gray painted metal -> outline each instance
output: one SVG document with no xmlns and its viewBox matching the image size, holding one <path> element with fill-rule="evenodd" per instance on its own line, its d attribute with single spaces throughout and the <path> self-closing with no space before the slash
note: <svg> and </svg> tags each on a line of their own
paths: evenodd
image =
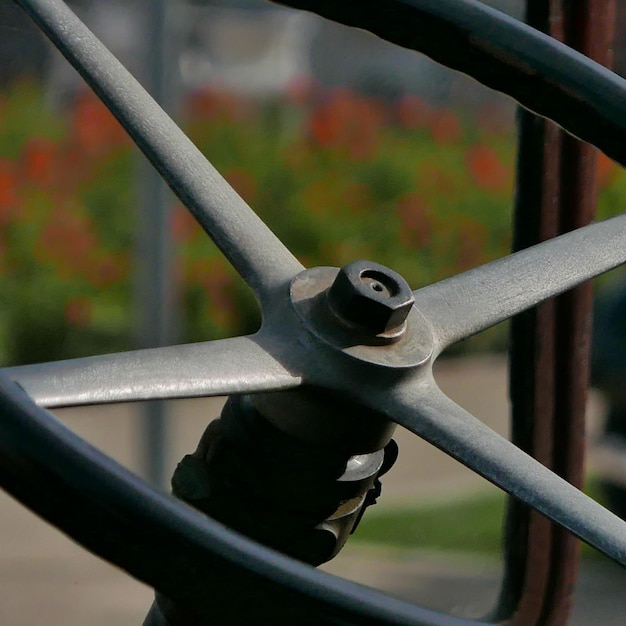
<svg viewBox="0 0 626 626">
<path fill-rule="evenodd" d="M 560 294 L 584 281 L 616 267 L 626 261 L 626 213 L 577 230 L 415 291 L 416 307 L 431 321 L 436 338 L 436 354 L 458 341 L 488 328 L 549 298 Z"/>
<path fill-rule="evenodd" d="M 327 294 L 327 300 L 333 312 L 345 323 L 365 329 L 369 334 L 385 336 L 391 341 L 399 339 L 404 329 L 404 323 L 414 302 L 414 297 L 409 286 L 401 275 L 379 264 L 368 261 L 361 260 L 350 263 L 339 270 Z"/>
<path fill-rule="evenodd" d="M 429 325 L 415 308 L 408 309 L 405 321 L 396 329 L 376 335 L 354 325 L 347 325 L 336 315 L 328 301 L 327 294 L 336 279 L 338 269 L 329 267 L 319 267 L 306 270 L 297 276 L 292 282 L 290 290 L 291 299 L 296 313 L 307 329 L 321 341 L 355 359 L 368 363 L 379 364 L 392 368 L 410 368 L 427 362 L 432 353 L 432 340 Z"/>
<path fill-rule="evenodd" d="M 174 295 L 175 289 L 172 267 L 172 239 L 170 231 L 170 220 L 172 196 L 165 182 L 156 170 L 142 157 L 138 170 L 141 203 L 135 238 L 135 258 L 136 278 L 134 300 L 138 321 L 136 335 L 138 348 L 153 348 L 173 344 L 176 339 L 174 320 L 176 307 Z M 144 64 L 148 89 L 157 102 L 167 111 L 171 111 L 176 97 L 176 79 L 174 75 L 177 64 L 177 34 L 170 4 L 167 0 L 149 1 L 143 10 L 147 18 L 147 43 Z M 165 459 L 167 447 L 167 406 L 161 401 L 145 403 L 142 407 L 142 452 L 145 476 L 152 484 L 165 487 L 168 483 L 165 466 Z"/>
<path fill-rule="evenodd" d="M 157 348 L 3 369 L 4 373 L 17 382 L 39 406 L 57 407 L 156 399 L 222 395 L 233 393 L 255 392 L 291 388 L 300 385 L 300 377 L 289 372 L 273 357 L 264 345 L 272 343 L 258 335 L 217 341 Z"/>
<path fill-rule="evenodd" d="M 493 483 L 544 514 L 552 520 L 568 529 L 583 540 L 622 564 L 626 566 L 626 523 L 492 430 L 475 417 L 457 405 L 439 390 L 429 372 L 414 382 L 398 385 L 392 390 L 373 387 L 361 391 L 368 406 L 382 411 L 400 424 L 444 451 Z"/>
<path fill-rule="evenodd" d="M 299 262 L 232 188 L 194 145 L 136 80 L 61 0 L 17 0 L 89 84 L 117 118 L 151 162 L 252 289 L 259 300 L 265 301 L 271 298 L 274 289 L 289 280 L 303 268 Z"/>
<path fill-rule="evenodd" d="M 333 342 L 318 336 L 314 319 L 305 320 L 303 316 L 316 314 L 316 308 L 304 309 L 297 302 L 286 302 L 286 289 L 266 320 L 266 331 L 251 337 L 89 358 L 4 370 L 41 404 L 48 406 L 167 397 L 195 396 L 286 389 L 306 384 L 339 391 L 366 408 L 390 418 L 447 452 L 481 475 L 574 532 L 588 543 L 626 565 L 626 524 L 491 430 L 442 394 L 431 377 L 432 358 L 416 363 L 409 355 L 396 354 L 400 362 L 390 366 L 387 358 L 363 360 L 345 352 L 345 341 Z M 460 276 L 466 297 L 474 293 L 472 317 L 449 317 L 450 324 L 473 329 L 481 326 L 481 307 L 485 307 L 487 323 L 525 309 L 577 282 L 604 271 L 624 260 L 624 216 L 577 231 Z M 408 341 L 415 332 L 423 343 L 430 333 L 424 333 L 424 324 L 439 330 L 443 313 L 433 305 L 420 308 L 420 315 L 409 316 L 406 333 Z M 464 334 L 456 330 L 451 334 L 431 338 L 438 347 Z M 400 343 L 366 347 L 371 351 L 388 352 Z M 429 288 L 451 294 L 444 282 Z M 503 296 L 497 277 L 507 286 Z M 417 307 L 421 302 L 421 290 L 416 293 Z M 546 276 L 548 287 L 541 287 Z"/>
</svg>

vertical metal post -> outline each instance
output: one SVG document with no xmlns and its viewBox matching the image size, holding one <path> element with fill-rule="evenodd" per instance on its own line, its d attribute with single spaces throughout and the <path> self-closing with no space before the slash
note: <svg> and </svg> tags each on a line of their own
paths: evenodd
<svg viewBox="0 0 626 626">
<path fill-rule="evenodd" d="M 512 320 L 511 365 L 512 441 L 579 488 L 583 482 L 584 420 L 589 361 L 591 298 L 591 285 L 585 284 Z M 555 125 L 528 112 L 521 112 L 514 248 L 521 249 L 589 223 L 594 216 L 596 193 L 595 173 L 596 153 L 594 148 L 567 135 Z M 562 626 L 567 623 L 577 571 L 578 545 L 573 536 L 519 502 L 510 499 L 507 511 L 505 565 L 505 578 L 497 617 L 513 626 Z M 613 0 L 527 0 L 527 22 L 604 64 L 609 64 L 615 5 Z"/>
<path fill-rule="evenodd" d="M 174 341 L 174 293 L 171 267 L 172 247 L 169 229 L 169 216 L 172 199 L 168 188 L 161 178 L 148 162 L 142 159 L 138 169 L 140 194 L 140 204 L 136 250 L 137 281 L 136 286 L 136 304 L 138 324 L 137 339 L 140 347 L 157 347 L 170 344 Z M 146 54 L 143 74 L 146 88 L 165 110 L 171 110 L 174 103 L 175 34 L 173 28 L 172 11 L 176 8 L 166 0 L 142 0 L 142 13 L 145 17 Z M 154 401 L 142 404 L 141 443 L 145 476 L 153 485 L 165 487 L 166 429 L 167 419 L 165 402 Z"/>
</svg>

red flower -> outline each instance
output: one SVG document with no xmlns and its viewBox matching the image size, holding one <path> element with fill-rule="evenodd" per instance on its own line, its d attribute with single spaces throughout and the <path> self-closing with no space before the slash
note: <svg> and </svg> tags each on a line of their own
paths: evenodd
<svg viewBox="0 0 626 626">
<path fill-rule="evenodd" d="M 43 137 L 36 137 L 29 140 L 24 149 L 21 156 L 21 166 L 22 172 L 26 179 L 35 183 L 44 185 L 49 184 L 55 179 L 55 172 L 57 168 L 59 156 L 56 145 L 51 141 Z"/>
<path fill-rule="evenodd" d="M 481 188 L 492 191 L 502 191 L 509 188 L 512 178 L 512 173 L 511 168 L 506 167 L 502 162 L 498 154 L 493 148 L 483 145 L 477 145 L 470 148 L 466 154 L 466 165 L 471 176 L 475 183 Z"/>
<path fill-rule="evenodd" d="M 600 189 L 604 188 L 612 182 L 619 168 L 619 166 L 602 152 L 598 151 L 597 157 L 596 174 Z"/>
<path fill-rule="evenodd" d="M 252 107 L 251 103 L 243 98 L 230 93 L 212 88 L 206 88 L 192 93 L 188 96 L 186 104 L 186 116 L 191 119 L 214 120 L 222 122 L 234 122 L 243 120 L 248 116 Z"/>
<path fill-rule="evenodd" d="M 441 109 L 433 112 L 430 121 L 430 132 L 434 142 L 441 145 L 446 145 L 458 142 L 462 139 L 463 133 L 461 123 L 458 117 L 453 111 L 446 109 Z"/>
<path fill-rule="evenodd" d="M 422 99 L 414 95 L 405 95 L 398 100 L 396 104 L 396 115 L 399 122 L 407 128 L 414 129 L 427 127 L 430 121 L 432 114 L 431 107 Z"/>
<path fill-rule="evenodd" d="M 85 91 L 76 96 L 71 123 L 72 135 L 77 145 L 88 154 L 96 156 L 105 153 L 112 148 L 130 141 L 123 128 L 100 100 L 90 91 Z"/>
<path fill-rule="evenodd" d="M 324 148 L 337 148 L 347 152 L 348 156 L 354 159 L 367 159 L 373 156 L 379 144 L 381 127 L 384 117 L 382 109 L 374 102 L 342 89 L 334 91 L 328 99 L 314 110 L 309 120 L 309 134 L 318 145 Z"/>
<path fill-rule="evenodd" d="M 0 159 L 0 225 L 7 225 L 15 215 L 17 203 L 17 179 L 14 164 L 6 159 Z"/>
<path fill-rule="evenodd" d="M 52 263 L 58 272 L 66 276 L 81 276 L 92 279 L 96 272 L 94 268 L 95 254 L 98 249 L 98 242 L 93 224 L 88 217 L 77 212 L 76 207 L 59 207 L 53 210 L 48 221 L 45 225 L 41 234 L 37 248 L 37 255 L 41 261 Z"/>
</svg>

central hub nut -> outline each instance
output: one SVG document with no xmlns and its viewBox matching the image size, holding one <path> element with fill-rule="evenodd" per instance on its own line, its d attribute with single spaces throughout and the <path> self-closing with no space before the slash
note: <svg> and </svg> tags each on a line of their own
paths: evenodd
<svg viewBox="0 0 626 626">
<path fill-rule="evenodd" d="M 347 265 L 340 269 L 333 283 L 327 292 L 327 298 L 330 308 L 341 320 L 375 335 L 396 331 L 402 327 L 414 303 L 414 299 L 411 289 L 402 276 L 387 267 L 373 262 L 361 260 Z"/>
</svg>

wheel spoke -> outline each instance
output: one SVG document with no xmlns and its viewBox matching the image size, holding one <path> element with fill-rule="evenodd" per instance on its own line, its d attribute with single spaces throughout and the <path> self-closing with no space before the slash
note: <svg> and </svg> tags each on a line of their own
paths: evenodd
<svg viewBox="0 0 626 626">
<path fill-rule="evenodd" d="M 275 351 L 271 340 L 256 335 L 218 341 L 172 346 L 9 368 L 0 370 L 16 382 L 41 406 L 56 407 L 155 399 L 211 396 L 285 389 L 299 386 L 301 378 L 289 371 L 270 354 Z"/>
<path fill-rule="evenodd" d="M 368 394 L 371 407 L 381 410 L 396 422 L 428 441 L 499 487 L 541 512 L 553 521 L 563 526 L 594 547 L 622 564 L 626 566 L 626 523 L 489 428 L 442 393 L 428 374 L 419 384 L 408 384 L 387 393 L 382 389 Z"/>
<path fill-rule="evenodd" d="M 526 108 L 555 122 L 574 135 L 597 146 L 612 158 L 626 165 L 626 119 L 623 113 L 626 96 L 626 81 L 599 64 L 548 36 L 480 2 L 473 0 L 345 0 L 339 3 L 328 0 L 279 0 L 282 4 L 311 11 L 337 22 L 369 31 L 397 45 L 424 53 L 436 61 L 470 76 L 489 87 L 512 97 Z"/>
<path fill-rule="evenodd" d="M 123 66 L 71 11 L 61 0 L 15 0 L 29 14 L 90 85 L 124 127 L 144 153 L 241 275 L 248 283 L 262 302 L 270 300 L 270 292 L 302 270 L 302 266 L 289 251 L 220 175 L 178 127 Z"/>
<path fill-rule="evenodd" d="M 416 307 L 433 325 L 439 352 L 455 342 L 481 331 L 604 272 L 626 262 L 626 213 L 614 218 L 579 229 L 445 280 L 415 291 Z"/>
</svg>

